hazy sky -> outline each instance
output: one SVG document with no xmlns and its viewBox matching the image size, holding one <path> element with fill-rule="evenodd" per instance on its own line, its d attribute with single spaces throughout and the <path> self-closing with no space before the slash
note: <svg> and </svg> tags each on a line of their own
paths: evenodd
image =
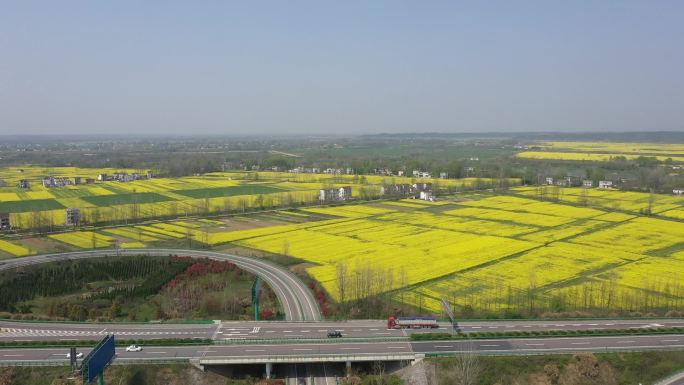
<svg viewBox="0 0 684 385">
<path fill-rule="evenodd" d="M 0 134 L 77 133 L 214 134 L 432 132 L 638 130 L 684 130 L 684 1 L 678 1 L 380 1 L 140 1 L 0 0 Z"/>
</svg>

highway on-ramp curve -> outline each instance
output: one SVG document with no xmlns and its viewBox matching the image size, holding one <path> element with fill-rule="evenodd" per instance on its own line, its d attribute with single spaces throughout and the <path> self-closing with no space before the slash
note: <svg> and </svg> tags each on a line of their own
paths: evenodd
<svg viewBox="0 0 684 385">
<path fill-rule="evenodd" d="M 231 262 L 243 269 L 261 277 L 272 289 L 281 302 L 287 320 L 298 321 L 316 321 L 321 319 L 320 311 L 318 305 L 311 292 L 302 281 L 285 268 L 276 265 L 261 259 L 257 259 L 220 252 L 211 251 L 180 249 L 109 249 L 105 250 L 82 251 L 39 255 L 0 261 L 0 271 L 43 263 L 92 258 L 101 258 L 111 256 L 131 256 L 136 255 L 159 256 L 177 255 L 198 258 L 205 258 Z"/>
</svg>

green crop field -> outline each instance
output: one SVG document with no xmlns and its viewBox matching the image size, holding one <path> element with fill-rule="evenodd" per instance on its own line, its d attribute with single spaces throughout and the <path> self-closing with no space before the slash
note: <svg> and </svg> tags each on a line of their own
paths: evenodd
<svg viewBox="0 0 684 385">
<path fill-rule="evenodd" d="M 239 186 L 218 187 L 212 188 L 206 188 L 172 191 L 175 193 L 189 197 L 198 199 L 205 198 L 214 198 L 228 196 L 246 195 L 265 194 L 280 192 L 284 190 L 268 185 L 241 185 Z"/>
<path fill-rule="evenodd" d="M 11 201 L 5 202 L 0 202 L 0 212 L 12 213 L 27 212 L 61 209 L 66 208 L 55 199 L 34 199 L 32 200 Z"/>
<path fill-rule="evenodd" d="M 137 204 L 163 202 L 172 200 L 171 198 L 157 193 L 149 192 L 144 192 L 140 193 L 114 194 L 113 195 L 85 196 L 80 199 L 100 207 L 104 207 L 116 205 L 130 204 L 139 203 Z"/>
</svg>

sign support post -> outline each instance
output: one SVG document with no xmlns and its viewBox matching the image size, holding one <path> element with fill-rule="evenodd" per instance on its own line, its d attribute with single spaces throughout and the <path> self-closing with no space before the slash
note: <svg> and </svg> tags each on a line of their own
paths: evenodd
<svg viewBox="0 0 684 385">
<path fill-rule="evenodd" d="M 260 301 L 261 285 L 261 281 L 260 277 L 257 276 L 252 286 L 252 304 L 254 308 L 255 316 L 255 320 L 259 322 L 259 307 Z"/>
</svg>

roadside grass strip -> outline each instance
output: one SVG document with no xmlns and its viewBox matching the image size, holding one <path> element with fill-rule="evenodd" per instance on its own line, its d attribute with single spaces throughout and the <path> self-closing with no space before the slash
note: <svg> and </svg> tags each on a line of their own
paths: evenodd
<svg viewBox="0 0 684 385">
<path fill-rule="evenodd" d="M 530 331 L 479 332 L 459 332 L 454 334 L 448 333 L 412 333 L 409 338 L 412 341 L 429 341 L 479 339 L 492 339 L 531 338 L 541 339 L 545 338 L 572 337 L 602 337 L 640 335 L 679 335 L 684 333 L 684 328 L 680 327 L 663 327 L 661 328 L 616 329 L 590 330 L 552 330 Z"/>
</svg>

